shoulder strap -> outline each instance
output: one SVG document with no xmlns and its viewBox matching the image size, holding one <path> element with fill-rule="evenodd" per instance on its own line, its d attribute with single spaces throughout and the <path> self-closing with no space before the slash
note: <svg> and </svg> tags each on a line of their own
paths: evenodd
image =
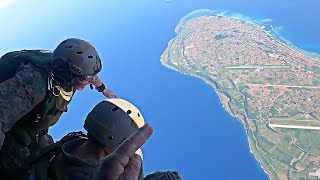
<svg viewBox="0 0 320 180">
<path fill-rule="evenodd" d="M 60 153 L 62 152 L 62 148 L 63 144 L 67 143 L 67 142 L 81 138 L 87 137 L 87 135 L 81 131 L 77 132 L 73 132 L 69 133 L 60 140 L 54 144 L 47 147 L 40 151 L 35 157 L 31 157 L 29 161 L 29 165 L 31 166 L 31 172 L 34 179 L 35 180 L 46 180 L 47 178 L 47 169 L 52 160 Z"/>
<path fill-rule="evenodd" d="M 22 51 L 17 51 L 9 52 L 4 55 L 0 58 L 0 83 L 14 76 L 16 72 L 16 71 L 21 64 L 24 64 L 31 63 L 41 68 L 47 69 L 50 68 L 51 58 L 52 54 L 53 53 L 42 50 L 20 50 Z"/>
</svg>

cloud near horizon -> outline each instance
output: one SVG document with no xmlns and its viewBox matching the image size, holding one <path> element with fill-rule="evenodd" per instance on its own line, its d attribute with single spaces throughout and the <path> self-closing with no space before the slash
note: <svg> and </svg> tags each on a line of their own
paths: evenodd
<svg viewBox="0 0 320 180">
<path fill-rule="evenodd" d="M 0 9 L 2 9 L 10 6 L 11 5 L 16 3 L 16 0 L 0 0 Z"/>
<path fill-rule="evenodd" d="M 261 22 L 268 23 L 268 22 L 272 22 L 272 19 L 268 18 L 269 19 L 265 19 L 261 20 Z"/>
</svg>

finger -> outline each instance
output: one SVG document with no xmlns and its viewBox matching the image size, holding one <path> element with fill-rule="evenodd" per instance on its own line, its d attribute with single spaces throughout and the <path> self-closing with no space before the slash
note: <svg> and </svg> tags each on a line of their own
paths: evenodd
<svg viewBox="0 0 320 180">
<path fill-rule="evenodd" d="M 118 146 L 118 147 L 112 154 L 116 155 L 115 156 L 124 168 L 128 164 L 129 160 L 135 153 L 146 141 L 151 135 L 153 132 L 153 128 L 148 124 L 146 124 L 129 137 L 123 142 Z"/>
<path fill-rule="evenodd" d="M 140 172 L 142 162 L 142 158 L 139 155 L 135 154 L 129 161 L 128 165 L 125 168 L 124 173 L 120 176 L 120 180 L 122 179 L 129 180 L 136 180 Z"/>
</svg>

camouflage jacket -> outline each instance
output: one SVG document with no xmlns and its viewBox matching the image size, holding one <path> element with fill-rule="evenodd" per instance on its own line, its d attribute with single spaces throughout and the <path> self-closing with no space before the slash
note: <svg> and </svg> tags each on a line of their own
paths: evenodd
<svg viewBox="0 0 320 180">
<path fill-rule="evenodd" d="M 92 161 L 81 159 L 72 154 L 73 151 L 84 143 L 90 140 L 87 139 L 78 139 L 65 143 L 62 147 L 62 152 L 56 156 L 56 158 L 51 162 L 48 174 L 48 179 L 53 180 L 71 180 L 75 179 L 80 180 L 89 180 L 93 179 L 97 170 L 99 163 L 98 161 Z M 142 166 L 141 168 L 138 179 L 141 180 L 143 179 L 143 173 Z"/>
<path fill-rule="evenodd" d="M 64 101 L 61 96 L 52 98 L 50 102 L 53 102 L 49 105 L 46 104 L 47 92 L 47 77 L 45 77 L 42 69 L 32 64 L 28 63 L 20 66 L 13 77 L 6 80 L 0 84 L 0 164 L 0 174 L 14 175 L 21 166 L 26 162 L 28 157 L 32 154 L 33 149 L 38 149 L 54 142 L 44 142 L 44 144 L 38 143 L 39 139 L 39 136 L 47 134 L 47 129 L 58 121 L 62 113 L 67 111 L 67 106 L 69 102 Z M 45 107 L 47 112 L 45 117 L 41 118 L 41 113 Z M 51 141 L 51 138 L 44 138 Z"/>
<path fill-rule="evenodd" d="M 0 126 L 0 150 L 6 134 L 14 128 L 21 130 L 21 128 L 27 132 L 11 133 L 20 134 L 26 134 L 33 138 L 42 130 L 44 130 L 51 126 L 57 122 L 62 112 L 67 111 L 67 106 L 70 100 L 65 101 L 59 91 L 57 95 L 54 95 L 51 84 L 56 81 L 52 81 L 51 62 L 52 53 L 44 50 L 24 50 L 20 51 L 15 51 L 7 53 L 1 57 L 0 62 Z M 29 145 L 31 141 L 23 138 L 22 139 L 25 144 Z"/>
<path fill-rule="evenodd" d="M 98 161 L 88 160 L 81 158 L 77 157 L 74 153 L 80 146 L 89 141 L 88 136 L 82 132 L 73 132 L 70 133 L 54 144 L 43 149 L 34 160 L 32 166 L 32 179 L 37 180 L 71 180 L 75 179 L 84 180 L 89 180 L 93 179 L 97 170 L 99 163 Z M 141 169 L 137 180 L 180 180 L 182 179 L 178 172 L 174 171 L 158 171 L 152 174 L 150 174 L 144 178 L 143 168 L 141 165 Z"/>
</svg>

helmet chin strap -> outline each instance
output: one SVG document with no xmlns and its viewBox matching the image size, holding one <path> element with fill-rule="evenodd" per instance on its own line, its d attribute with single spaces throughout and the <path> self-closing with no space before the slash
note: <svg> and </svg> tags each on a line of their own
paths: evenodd
<svg viewBox="0 0 320 180">
<path fill-rule="evenodd" d="M 104 149 L 104 150 L 108 155 L 112 153 L 113 152 L 110 147 L 105 146 Z"/>
<path fill-rule="evenodd" d="M 76 76 L 71 72 L 71 63 L 62 58 L 56 58 L 54 59 L 53 59 L 51 67 L 51 74 L 53 82 L 53 86 L 59 86 L 63 87 L 66 92 L 69 92 L 73 91 L 73 87 L 72 85 Z"/>
<path fill-rule="evenodd" d="M 65 91 L 69 92 L 73 91 L 73 87 L 74 77 L 68 75 L 67 76 L 65 72 L 54 72 L 54 75 L 53 75 L 55 83 L 53 84 L 57 84 L 55 85 L 60 86 L 64 88 L 65 90 Z"/>
</svg>

